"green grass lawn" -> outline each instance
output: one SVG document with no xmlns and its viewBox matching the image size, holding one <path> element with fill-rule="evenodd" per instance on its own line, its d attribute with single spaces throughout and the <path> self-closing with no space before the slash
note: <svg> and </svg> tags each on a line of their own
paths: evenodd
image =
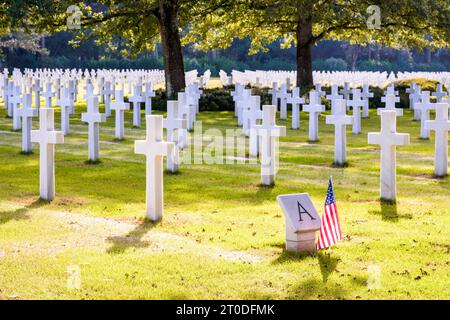
<svg viewBox="0 0 450 320">
<path fill-rule="evenodd" d="M 434 134 L 429 141 L 419 140 L 419 122 L 413 122 L 409 109 L 398 121 L 398 131 L 411 133 L 411 145 L 398 148 L 398 204 L 385 204 L 379 202 L 379 149 L 367 144 L 367 131 L 379 131 L 379 118 L 372 109 L 369 119 L 362 119 L 363 134 L 353 135 L 348 127 L 348 168 L 333 168 L 333 126 L 325 125 L 324 114 L 320 118 L 320 143 L 307 143 L 307 116 L 302 112 L 301 130 L 288 130 L 280 145 L 280 166 L 275 187 L 260 187 L 260 166 L 253 164 L 182 164 L 180 174 L 164 174 L 165 210 L 163 221 L 157 224 L 145 221 L 145 157 L 134 154 L 134 140 L 145 138 L 145 128 L 132 128 L 132 112 L 126 112 L 125 141 L 114 141 L 114 115 L 101 125 L 101 164 L 87 164 L 87 126 L 79 120 L 86 106 L 78 104 L 71 122 L 72 133 L 65 137 L 65 144 L 56 146 L 56 199 L 50 203 L 39 201 L 39 150 L 36 144 L 32 155 L 20 155 L 21 132 L 12 132 L 12 120 L 7 118 L 5 109 L 0 109 L 0 299 L 200 299 L 415 299 L 450 298 L 450 178 L 433 178 Z M 300 255 L 284 251 L 284 217 L 276 201 L 278 194 L 308 192 L 321 215 L 329 176 L 333 177 L 344 240 L 330 250 Z M 236 129 L 236 121 L 231 112 L 203 112 L 198 115 L 204 129 Z M 81 271 L 81 289 L 67 287 L 71 266 L 76 266 Z M 56 129 L 60 127 L 59 109 L 55 110 Z M 290 120 L 277 122 L 290 127 Z"/>
</svg>

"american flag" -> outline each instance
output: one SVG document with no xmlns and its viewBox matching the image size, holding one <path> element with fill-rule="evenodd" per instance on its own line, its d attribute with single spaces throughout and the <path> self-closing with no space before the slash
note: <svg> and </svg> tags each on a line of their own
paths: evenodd
<svg viewBox="0 0 450 320">
<path fill-rule="evenodd" d="M 319 239 L 317 245 L 317 250 L 327 248 L 335 244 L 342 239 L 342 235 L 340 225 L 337 208 L 332 185 L 332 181 L 330 177 L 329 181 L 326 199 L 324 209 L 324 213 L 321 221 L 321 225 Z"/>
</svg>

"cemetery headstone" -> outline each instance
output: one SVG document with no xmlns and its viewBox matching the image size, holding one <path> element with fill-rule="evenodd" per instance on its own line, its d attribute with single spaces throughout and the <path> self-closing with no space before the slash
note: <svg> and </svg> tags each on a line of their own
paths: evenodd
<svg viewBox="0 0 450 320">
<path fill-rule="evenodd" d="M 446 176 L 448 171 L 448 132 L 450 129 L 450 124 L 448 112 L 449 103 L 436 103 L 436 115 L 435 120 L 427 120 L 425 125 L 428 130 L 435 130 L 435 176 Z"/>
<path fill-rule="evenodd" d="M 261 184 L 267 186 L 274 185 L 277 168 L 277 139 L 281 136 L 286 136 L 286 127 L 282 126 L 277 126 L 275 121 L 276 113 L 276 106 L 268 105 L 263 105 L 263 117 L 262 124 L 254 126 L 254 129 L 257 130 L 257 134 L 261 139 L 261 151 L 260 155 L 261 167 Z"/>
<path fill-rule="evenodd" d="M 346 126 L 352 124 L 354 120 L 354 116 L 346 116 L 346 101 L 342 99 L 336 99 L 332 101 L 333 105 L 334 114 L 326 116 L 326 123 L 335 125 L 335 139 L 334 160 L 335 164 L 341 166 L 346 163 Z"/>
<path fill-rule="evenodd" d="M 320 230 L 321 224 L 321 220 L 308 193 L 302 193 L 296 194 L 281 195 L 277 196 L 277 200 L 285 215 L 285 228 L 286 250 L 296 252 L 310 252 L 315 250 L 316 232 Z"/>
<path fill-rule="evenodd" d="M 395 201 L 396 199 L 396 145 L 409 145 L 409 134 L 397 133 L 396 128 L 396 111 L 381 111 L 381 132 L 377 133 L 371 131 L 368 135 L 368 144 L 375 144 L 380 145 L 381 149 L 380 166 L 380 196 L 382 200 Z"/>
<path fill-rule="evenodd" d="M 54 154 L 55 150 L 54 148 L 55 144 L 59 144 L 64 143 L 64 136 L 62 132 L 54 130 L 54 108 L 41 108 L 39 121 L 40 125 L 39 130 L 31 130 L 31 141 L 40 144 L 40 197 L 45 200 L 49 201 L 54 199 L 55 195 L 55 179 Z"/>
<path fill-rule="evenodd" d="M 139 140 L 135 141 L 135 154 L 142 154 L 146 156 L 146 197 L 147 217 L 152 221 L 158 221 L 162 219 L 164 206 L 163 203 L 163 157 L 171 154 L 172 150 L 176 145 L 172 142 L 167 142 L 163 141 L 163 117 L 160 115 L 146 115 L 146 125 L 146 140 Z"/>
</svg>

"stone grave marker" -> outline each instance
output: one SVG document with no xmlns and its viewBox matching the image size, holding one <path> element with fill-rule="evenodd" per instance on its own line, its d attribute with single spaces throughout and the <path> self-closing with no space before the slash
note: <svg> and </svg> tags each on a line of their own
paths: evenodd
<svg viewBox="0 0 450 320">
<path fill-rule="evenodd" d="M 308 193 L 301 193 L 297 194 L 277 195 L 277 200 L 285 215 L 285 228 L 286 250 L 296 252 L 310 252 L 315 250 L 316 232 L 320 230 L 321 224 L 321 220 L 312 202 Z"/>
</svg>

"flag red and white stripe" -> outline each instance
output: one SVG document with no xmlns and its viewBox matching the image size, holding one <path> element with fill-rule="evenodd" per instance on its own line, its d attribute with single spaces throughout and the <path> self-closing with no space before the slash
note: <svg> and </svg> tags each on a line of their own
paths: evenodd
<svg viewBox="0 0 450 320">
<path fill-rule="evenodd" d="M 324 209 L 324 213 L 322 217 L 321 224 L 319 239 L 317 245 L 317 250 L 327 248 L 335 244 L 342 239 L 342 236 L 337 208 L 332 185 L 332 180 L 330 179 L 329 181 L 326 199 Z"/>
</svg>

